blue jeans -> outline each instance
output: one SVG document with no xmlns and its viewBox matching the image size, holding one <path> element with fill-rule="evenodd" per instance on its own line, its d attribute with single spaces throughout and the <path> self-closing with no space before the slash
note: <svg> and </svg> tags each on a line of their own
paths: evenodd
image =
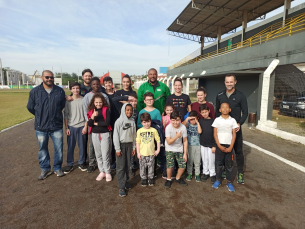
<svg viewBox="0 0 305 229">
<path fill-rule="evenodd" d="M 78 144 L 79 152 L 79 157 L 78 164 L 84 164 L 85 162 L 85 151 L 88 150 L 84 148 L 86 144 L 85 143 L 87 139 L 86 137 L 87 136 L 82 134 L 82 129 L 85 127 L 75 127 L 69 126 L 70 134 L 70 136 L 67 136 L 68 151 L 67 152 L 67 165 L 69 166 L 73 166 L 74 160 L 74 151 L 76 143 L 77 140 Z"/>
<path fill-rule="evenodd" d="M 51 169 L 50 162 L 50 157 L 48 148 L 49 136 L 50 136 L 53 142 L 54 148 L 54 157 L 53 170 L 55 171 L 60 170 L 62 165 L 63 159 L 63 131 L 61 128 L 60 130 L 52 131 L 47 132 L 35 131 L 39 146 L 38 156 L 40 167 L 43 170 L 49 170 Z"/>
</svg>

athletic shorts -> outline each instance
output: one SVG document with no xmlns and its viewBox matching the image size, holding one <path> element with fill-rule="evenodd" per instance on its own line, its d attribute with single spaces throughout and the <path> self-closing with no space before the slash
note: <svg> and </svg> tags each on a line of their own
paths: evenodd
<svg viewBox="0 0 305 229">
<path fill-rule="evenodd" d="M 186 168 L 186 164 L 184 160 L 183 159 L 183 152 L 176 152 L 170 151 L 166 151 L 166 167 L 169 168 L 174 168 L 174 162 L 176 158 L 179 168 L 184 168 L 184 169 Z"/>
</svg>

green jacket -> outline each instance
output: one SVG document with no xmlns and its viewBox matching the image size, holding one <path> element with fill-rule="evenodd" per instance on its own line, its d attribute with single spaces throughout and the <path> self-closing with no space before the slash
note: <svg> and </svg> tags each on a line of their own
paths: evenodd
<svg viewBox="0 0 305 229">
<path fill-rule="evenodd" d="M 150 92 L 154 94 L 154 101 L 155 99 L 153 106 L 159 110 L 162 115 L 163 112 L 167 97 L 171 94 L 169 89 L 166 84 L 163 83 L 159 81 L 157 81 L 157 85 L 158 84 L 154 91 L 154 89 L 153 86 L 148 82 L 142 84 L 138 90 L 137 97 L 138 95 L 137 110 L 140 112 L 146 105 L 144 102 L 144 95 L 146 92 Z"/>
</svg>

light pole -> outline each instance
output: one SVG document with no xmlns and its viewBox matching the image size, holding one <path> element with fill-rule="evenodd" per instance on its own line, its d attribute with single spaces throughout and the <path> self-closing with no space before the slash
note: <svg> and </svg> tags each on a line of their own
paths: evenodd
<svg viewBox="0 0 305 229">
<path fill-rule="evenodd" d="M 2 85 L 3 87 L 4 83 L 2 70 L 2 62 L 0 57 L 0 74 Z"/>
</svg>

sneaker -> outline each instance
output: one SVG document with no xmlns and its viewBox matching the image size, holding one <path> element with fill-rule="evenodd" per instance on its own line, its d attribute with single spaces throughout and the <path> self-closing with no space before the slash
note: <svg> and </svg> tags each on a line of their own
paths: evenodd
<svg viewBox="0 0 305 229">
<path fill-rule="evenodd" d="M 114 163 L 111 167 L 110 169 L 112 170 L 116 170 L 116 162 L 114 162 Z"/>
<path fill-rule="evenodd" d="M 119 196 L 122 197 L 126 197 L 126 194 L 125 189 L 120 189 L 119 192 Z"/>
<path fill-rule="evenodd" d="M 82 171 L 87 171 L 87 168 L 85 164 L 78 164 L 78 168 Z"/>
<path fill-rule="evenodd" d="M 141 184 L 142 187 L 146 187 L 148 183 L 147 180 L 148 179 L 142 179 Z"/>
<path fill-rule="evenodd" d="M 87 170 L 88 173 L 93 173 L 95 169 L 95 166 L 89 166 Z"/>
<path fill-rule="evenodd" d="M 216 189 L 218 189 L 218 188 L 221 184 L 221 182 L 217 180 L 217 182 L 216 180 L 212 187 Z"/>
<path fill-rule="evenodd" d="M 200 182 L 201 181 L 200 176 L 201 175 L 195 175 L 196 182 Z"/>
<path fill-rule="evenodd" d="M 216 176 L 212 176 L 210 177 L 211 179 L 211 183 L 215 183 L 216 179 Z"/>
<path fill-rule="evenodd" d="M 244 174 L 242 173 L 238 173 L 238 177 L 237 182 L 239 184 L 244 184 Z"/>
<path fill-rule="evenodd" d="M 226 179 L 226 170 L 223 170 L 222 175 L 222 179 Z"/>
<path fill-rule="evenodd" d="M 228 183 L 227 184 L 228 190 L 231 192 L 235 192 L 235 190 L 232 183 L 230 182 Z"/>
<path fill-rule="evenodd" d="M 54 173 L 59 177 L 61 177 L 65 175 L 62 171 L 61 169 L 54 171 Z"/>
<path fill-rule="evenodd" d="M 190 174 L 188 174 L 186 178 L 187 181 L 191 181 L 192 179 L 192 175 Z"/>
<path fill-rule="evenodd" d="M 176 179 L 176 172 L 173 171 L 172 174 L 171 179 Z"/>
<path fill-rule="evenodd" d="M 103 172 L 102 172 L 97 176 L 96 180 L 99 181 L 101 181 L 104 177 L 105 179 L 106 174 Z"/>
<path fill-rule="evenodd" d="M 52 174 L 51 170 L 42 170 L 40 176 L 39 175 L 38 180 L 43 180 L 47 178 L 48 176 Z"/>
<path fill-rule="evenodd" d="M 64 170 L 65 175 L 66 174 L 70 173 L 73 169 L 73 166 L 67 166 Z"/>
<path fill-rule="evenodd" d="M 187 183 L 181 178 L 177 180 L 176 178 L 176 182 L 183 186 L 187 186 Z"/>
<path fill-rule="evenodd" d="M 131 185 L 130 184 L 126 182 L 125 186 L 125 190 L 130 190 L 131 189 Z"/>
<path fill-rule="evenodd" d="M 203 174 L 202 178 L 201 176 L 201 181 L 206 182 L 209 177 L 209 175 Z M 215 181 L 214 180 L 214 182 L 215 182 Z"/>
<path fill-rule="evenodd" d="M 166 180 L 165 185 L 164 183 L 165 188 L 170 188 L 171 186 L 171 181 L 170 180 Z"/>
<path fill-rule="evenodd" d="M 148 182 L 149 187 L 150 186 L 154 186 L 155 184 L 155 183 L 154 179 L 149 179 Z"/>
<path fill-rule="evenodd" d="M 167 172 L 163 172 L 162 174 L 162 178 L 165 179 L 167 179 Z"/>
<path fill-rule="evenodd" d="M 111 174 L 106 174 L 106 182 L 108 182 L 112 181 L 112 177 Z"/>
</svg>

